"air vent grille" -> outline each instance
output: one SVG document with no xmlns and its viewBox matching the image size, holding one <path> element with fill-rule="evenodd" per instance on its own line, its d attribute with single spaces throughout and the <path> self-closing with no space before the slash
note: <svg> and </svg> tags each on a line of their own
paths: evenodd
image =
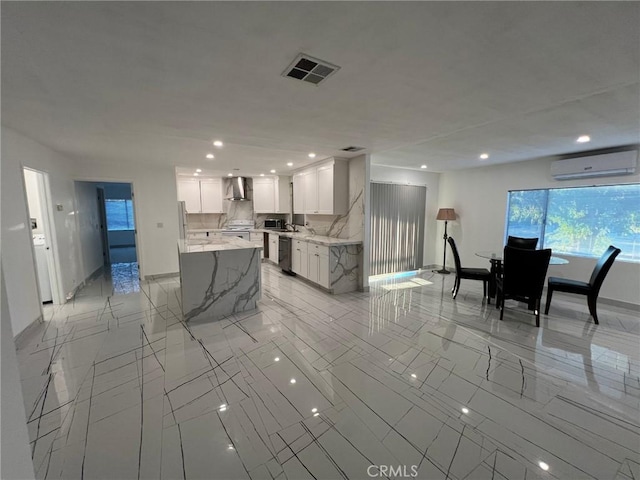
<svg viewBox="0 0 640 480">
<path fill-rule="evenodd" d="M 349 152 L 357 152 L 365 149 L 365 147 L 351 146 L 345 148 L 343 148 L 342 151 Z"/>
<path fill-rule="evenodd" d="M 337 71 L 340 67 L 307 55 L 300 53 L 295 59 L 285 70 L 282 75 L 316 85 L 322 82 L 331 75 Z"/>
</svg>

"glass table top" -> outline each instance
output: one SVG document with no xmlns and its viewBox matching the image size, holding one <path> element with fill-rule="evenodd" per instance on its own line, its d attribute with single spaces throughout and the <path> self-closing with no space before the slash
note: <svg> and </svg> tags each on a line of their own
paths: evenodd
<svg viewBox="0 0 640 480">
<path fill-rule="evenodd" d="M 494 251 L 478 251 L 474 255 L 494 261 L 501 262 L 502 260 L 503 252 L 501 251 L 498 252 Z M 554 256 L 552 255 L 550 259 L 550 265 L 561 265 L 568 264 L 570 260 L 560 257 Z"/>
</svg>

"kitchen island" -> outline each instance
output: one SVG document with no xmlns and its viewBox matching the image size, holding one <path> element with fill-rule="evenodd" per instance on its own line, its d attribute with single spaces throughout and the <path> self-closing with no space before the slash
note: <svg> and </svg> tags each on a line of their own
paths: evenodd
<svg viewBox="0 0 640 480">
<path fill-rule="evenodd" d="M 182 312 L 186 321 L 203 319 L 216 320 L 238 312 L 254 309 L 261 296 L 261 267 L 260 252 L 261 248 L 250 242 L 236 237 L 224 237 L 211 239 L 195 239 L 179 240 L 178 247 L 181 286 Z"/>
</svg>

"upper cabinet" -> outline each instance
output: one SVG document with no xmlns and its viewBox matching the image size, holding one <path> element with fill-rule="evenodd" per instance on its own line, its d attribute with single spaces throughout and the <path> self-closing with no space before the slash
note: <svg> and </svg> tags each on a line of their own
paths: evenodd
<svg viewBox="0 0 640 480">
<path fill-rule="evenodd" d="M 205 178 L 201 179 L 183 178 L 179 178 L 177 182 L 178 200 L 184 201 L 187 213 L 223 213 L 222 198 L 222 181 L 218 178 Z"/>
<path fill-rule="evenodd" d="M 253 178 L 253 205 L 255 213 L 290 213 L 291 208 L 290 197 L 290 186 L 291 177 L 280 176 L 278 177 L 261 177 Z"/>
<path fill-rule="evenodd" d="M 212 178 L 208 179 L 201 179 L 200 184 L 202 213 L 223 213 L 223 208 L 222 194 L 223 192 L 222 181 L 218 178 Z"/>
<path fill-rule="evenodd" d="M 333 158 L 302 171 L 294 175 L 293 182 L 294 213 L 340 215 L 348 213 L 348 161 L 344 159 Z"/>
</svg>

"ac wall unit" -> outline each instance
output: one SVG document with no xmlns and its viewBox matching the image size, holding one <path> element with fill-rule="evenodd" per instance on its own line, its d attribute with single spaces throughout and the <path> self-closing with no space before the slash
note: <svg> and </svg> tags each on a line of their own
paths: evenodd
<svg viewBox="0 0 640 480">
<path fill-rule="evenodd" d="M 554 179 L 561 180 L 596 177 L 626 175 L 635 173 L 637 164 L 638 154 L 638 150 L 632 150 L 584 157 L 579 157 L 554 161 L 551 166 L 551 173 Z"/>
</svg>

